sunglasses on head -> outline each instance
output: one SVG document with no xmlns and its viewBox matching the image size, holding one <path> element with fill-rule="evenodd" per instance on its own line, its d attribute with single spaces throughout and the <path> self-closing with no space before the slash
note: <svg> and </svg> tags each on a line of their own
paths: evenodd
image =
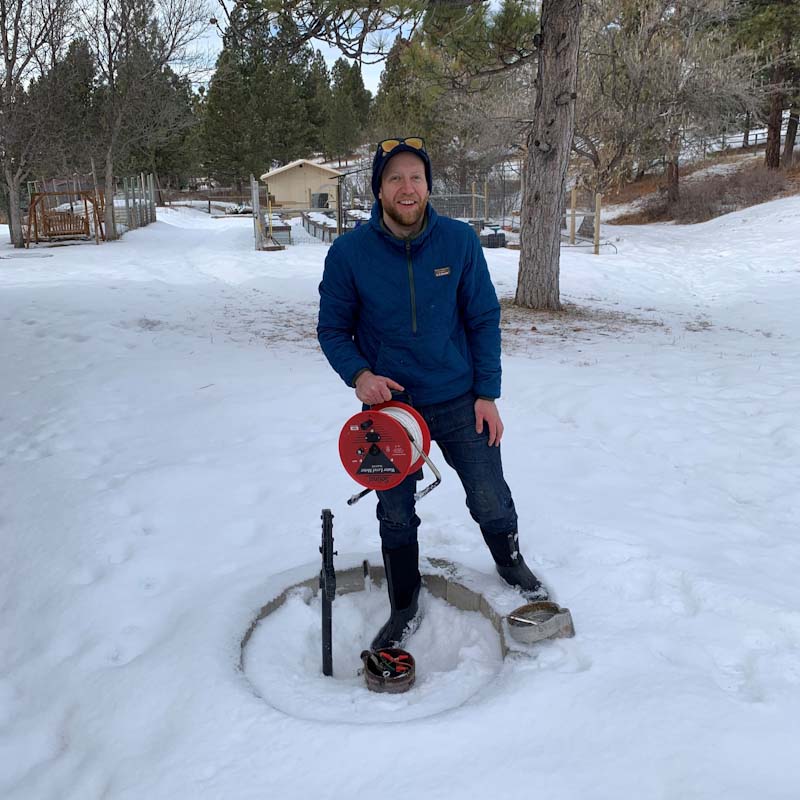
<svg viewBox="0 0 800 800">
<path fill-rule="evenodd" d="M 406 138 L 394 138 L 384 140 L 378 143 L 378 147 L 381 149 L 384 156 L 389 154 L 402 144 L 404 144 L 414 149 L 421 150 L 425 150 L 425 144 L 423 138 L 419 137 L 410 137 Z"/>
</svg>

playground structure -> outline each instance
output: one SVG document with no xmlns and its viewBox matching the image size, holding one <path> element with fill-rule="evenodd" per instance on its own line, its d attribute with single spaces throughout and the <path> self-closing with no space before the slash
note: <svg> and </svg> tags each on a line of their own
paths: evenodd
<svg viewBox="0 0 800 800">
<path fill-rule="evenodd" d="M 103 224 L 104 203 L 102 193 L 99 197 L 92 191 L 70 192 L 66 199 L 62 192 L 31 192 L 26 228 L 26 247 L 32 242 L 38 244 L 44 241 L 51 242 L 63 239 L 80 238 L 90 239 L 94 236 L 99 239 L 105 239 Z"/>
<path fill-rule="evenodd" d="M 71 178 L 31 181 L 28 185 L 29 202 L 27 214 L 23 219 L 23 230 L 26 248 L 32 244 L 53 243 L 74 239 L 93 240 L 98 244 L 106 239 L 106 193 L 93 182 L 88 187 L 77 174 Z M 131 178 L 122 178 L 111 198 L 115 226 L 120 233 L 146 225 L 156 220 L 155 179 L 153 175 L 142 175 Z"/>
</svg>

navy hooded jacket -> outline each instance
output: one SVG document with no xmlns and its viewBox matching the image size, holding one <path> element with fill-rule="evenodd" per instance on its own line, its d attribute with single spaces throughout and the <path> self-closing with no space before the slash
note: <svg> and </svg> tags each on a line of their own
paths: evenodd
<svg viewBox="0 0 800 800">
<path fill-rule="evenodd" d="M 422 406 L 450 400 L 471 391 L 477 396 L 494 399 L 500 396 L 500 308 L 476 232 L 464 223 L 438 215 L 431 205 L 427 206 L 425 228 L 415 237 L 403 240 L 392 235 L 382 224 L 380 203 L 375 202 L 370 221 L 337 238 L 329 249 L 320 288 L 318 340 L 329 362 L 345 382 L 352 387 L 357 374 L 365 368 L 401 383 L 416 406 Z"/>
</svg>

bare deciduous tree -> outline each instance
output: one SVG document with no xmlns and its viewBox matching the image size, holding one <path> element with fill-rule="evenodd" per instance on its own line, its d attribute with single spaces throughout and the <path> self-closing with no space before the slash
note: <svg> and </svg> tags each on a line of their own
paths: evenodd
<svg viewBox="0 0 800 800">
<path fill-rule="evenodd" d="M 754 61 L 750 54 L 732 50 L 725 29 L 727 5 L 723 0 L 699 3 L 686 1 L 679 6 L 669 0 L 640 0 L 633 9 L 625 0 L 593 0 L 586 15 L 574 150 L 591 164 L 593 189 L 600 192 L 634 159 L 641 164 L 663 159 L 667 164 L 668 190 L 673 200 L 677 199 L 679 183 L 678 163 L 686 141 L 719 134 L 732 117 L 757 106 L 754 84 Z"/>
<path fill-rule="evenodd" d="M 22 183 L 28 177 L 33 154 L 39 146 L 47 124 L 46 109 L 31 103 L 25 89 L 27 82 L 40 75 L 53 61 L 64 40 L 68 5 L 68 0 L 0 0 L 0 52 L 2 59 L 0 66 L 0 159 L 8 202 L 11 240 L 15 247 L 24 247 L 24 240 L 20 208 Z"/>
<path fill-rule="evenodd" d="M 102 112 L 104 173 L 106 191 L 105 222 L 107 238 L 116 238 L 113 210 L 114 161 L 125 156 L 135 146 L 146 146 L 153 136 L 163 136 L 176 122 L 170 109 L 159 102 L 159 93 L 165 79 L 165 70 L 171 65 L 178 67 L 190 65 L 189 48 L 207 24 L 209 15 L 204 0 L 97 0 L 84 6 L 82 14 L 83 34 L 89 43 L 96 61 L 101 86 L 98 95 Z"/>
<path fill-rule="evenodd" d="M 685 0 L 675 6 L 668 20 L 660 50 L 661 58 L 656 60 L 651 78 L 653 85 L 653 140 L 659 144 L 667 166 L 667 196 L 672 203 L 679 199 L 679 164 L 683 146 L 688 137 L 719 133 L 727 120 L 749 108 L 754 108 L 757 101 L 753 90 L 755 66 L 750 53 L 732 52 L 724 28 L 728 15 L 728 3 L 724 0 Z"/>
<path fill-rule="evenodd" d="M 573 141 L 573 151 L 591 164 L 591 177 L 588 181 L 594 191 L 602 192 L 624 166 L 633 149 L 641 152 L 641 144 L 648 137 L 652 120 L 648 119 L 651 104 L 650 77 L 658 50 L 658 35 L 663 26 L 665 13 L 673 4 L 668 0 L 637 4 L 635 10 L 623 0 L 588 0 L 583 18 L 575 137 Z"/>
</svg>

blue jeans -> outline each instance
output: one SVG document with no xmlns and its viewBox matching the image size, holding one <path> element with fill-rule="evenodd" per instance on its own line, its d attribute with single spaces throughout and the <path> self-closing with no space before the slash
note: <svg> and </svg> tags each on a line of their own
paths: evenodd
<svg viewBox="0 0 800 800">
<path fill-rule="evenodd" d="M 457 473 L 465 490 L 467 508 L 485 536 L 517 532 L 517 516 L 510 490 L 503 477 L 500 447 L 488 446 L 488 426 L 479 434 L 475 429 L 474 396 L 470 393 L 452 400 L 416 409 L 425 420 L 446 461 Z M 384 549 L 391 550 L 416 542 L 420 520 L 415 511 L 414 495 L 418 481 L 422 479 L 422 470 L 418 470 L 393 489 L 378 492 L 377 517 L 380 523 L 380 535 Z M 407 402 L 407 398 L 398 395 L 397 400 Z"/>
</svg>

